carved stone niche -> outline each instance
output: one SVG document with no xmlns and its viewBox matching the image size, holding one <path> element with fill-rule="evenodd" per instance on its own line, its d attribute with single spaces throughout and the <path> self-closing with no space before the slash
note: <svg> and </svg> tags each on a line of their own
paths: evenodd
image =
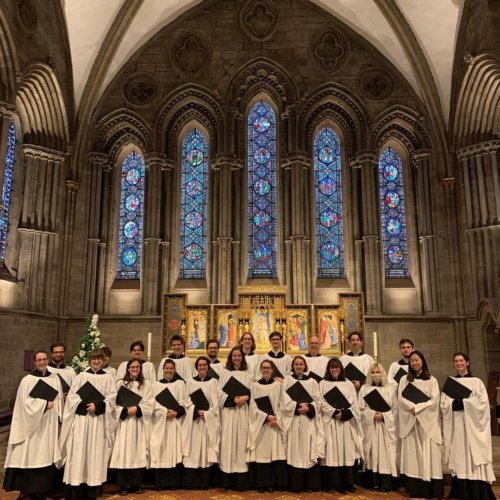
<svg viewBox="0 0 500 500">
<path fill-rule="evenodd" d="M 239 19 L 239 23 L 243 31 L 252 39 L 258 41 L 266 41 L 272 39 L 278 25 L 279 15 L 279 11 L 271 0 L 250 0 L 245 3 L 240 12 Z"/>
<path fill-rule="evenodd" d="M 149 73 L 133 73 L 126 81 L 123 88 L 123 93 L 126 99 L 133 105 L 144 105 L 149 103 L 155 99 L 158 93 L 158 83 L 155 77 Z"/>
<path fill-rule="evenodd" d="M 318 34 L 312 39 L 310 47 L 310 53 L 321 65 L 325 71 L 330 72 L 336 71 L 344 65 L 346 61 L 350 51 L 349 43 L 345 36 L 340 32 L 331 28 Z"/>
<path fill-rule="evenodd" d="M 185 33 L 177 38 L 172 47 L 172 61 L 177 68 L 183 72 L 192 73 L 198 71 L 201 66 L 211 57 L 212 49 L 207 39 L 198 33 L 189 32 L 191 33 Z"/>
<path fill-rule="evenodd" d="M 18 20 L 23 29 L 26 33 L 30 34 L 34 33 L 37 29 L 38 25 L 38 20 L 36 8 L 32 0 L 17 0 L 16 5 L 16 11 Z"/>
<path fill-rule="evenodd" d="M 383 100 L 387 98 L 392 94 L 394 87 L 394 81 L 390 73 L 383 68 L 370 66 L 362 68 L 357 80 L 357 85 L 360 92 L 366 98 L 374 100 Z"/>
</svg>

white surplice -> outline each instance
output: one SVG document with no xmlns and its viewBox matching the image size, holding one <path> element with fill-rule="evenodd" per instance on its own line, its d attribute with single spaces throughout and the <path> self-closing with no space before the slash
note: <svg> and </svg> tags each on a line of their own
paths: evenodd
<svg viewBox="0 0 500 500">
<path fill-rule="evenodd" d="M 148 361 L 144 361 L 142 364 L 142 372 L 144 379 L 149 381 L 151 384 L 157 380 L 156 376 L 157 376 L 154 364 Z M 123 379 L 126 373 L 126 368 L 128 361 L 123 361 L 119 366 L 116 372 L 115 380 L 118 382 Z"/>
</svg>

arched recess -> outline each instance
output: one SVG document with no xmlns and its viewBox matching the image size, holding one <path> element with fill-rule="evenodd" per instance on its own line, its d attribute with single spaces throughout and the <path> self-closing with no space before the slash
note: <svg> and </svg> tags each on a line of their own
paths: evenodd
<svg viewBox="0 0 500 500">
<path fill-rule="evenodd" d="M 24 134 L 24 144 L 30 144 L 65 153 L 69 138 L 69 128 L 67 112 L 60 86 L 55 73 L 47 64 L 37 63 L 27 68 L 20 78 L 16 99 L 16 103 Z"/>
<path fill-rule="evenodd" d="M 453 130 L 455 144 L 457 148 L 468 146 L 494 138 L 500 134 L 500 62 L 491 55 L 487 54 L 481 54 L 475 57 L 468 55 L 466 60 L 469 64 L 462 83 L 457 100 L 457 108 Z"/>
<path fill-rule="evenodd" d="M 16 87 L 16 76 L 19 72 L 19 69 L 15 47 L 9 28 L 2 11 L 0 9 L 0 101 L 8 104 L 15 105 Z"/>
<path fill-rule="evenodd" d="M 479 321 L 478 329 L 473 328 L 469 328 L 469 335 L 475 335 L 475 338 L 467 338 L 470 356 L 477 361 L 474 364 L 474 372 L 482 367 L 485 373 L 479 373 L 475 375 L 487 380 L 489 370 L 497 370 L 500 365 L 500 302 L 496 299 L 482 299 L 478 304 L 476 311 L 476 317 Z"/>
</svg>

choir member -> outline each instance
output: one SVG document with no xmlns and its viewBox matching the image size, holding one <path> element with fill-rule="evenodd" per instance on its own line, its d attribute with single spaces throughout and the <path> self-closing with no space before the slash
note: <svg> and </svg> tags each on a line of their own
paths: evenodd
<svg viewBox="0 0 500 500">
<path fill-rule="evenodd" d="M 271 350 L 267 354 L 263 355 L 261 359 L 268 359 L 272 361 L 276 367 L 275 374 L 276 378 L 282 379 L 290 373 L 291 365 L 291 358 L 286 354 L 282 351 L 282 347 L 283 337 L 281 333 L 277 331 L 272 331 L 269 336 L 269 340 L 271 344 Z"/>
<path fill-rule="evenodd" d="M 100 349 L 104 354 L 105 358 L 104 359 L 104 363 L 102 368 L 106 373 L 110 374 L 114 381 L 115 379 L 116 381 L 116 369 L 113 367 L 109 366 L 109 362 L 112 356 L 112 351 L 108 346 L 104 346 Z"/>
<path fill-rule="evenodd" d="M 171 354 L 163 358 L 160 363 L 157 374 L 157 379 L 159 380 L 163 378 L 163 367 L 166 359 L 172 359 L 175 364 L 176 372 L 185 382 L 193 376 L 193 370 L 191 360 L 190 358 L 185 356 L 184 351 L 184 339 L 179 335 L 173 335 L 170 340 L 170 346 L 172 350 Z"/>
<path fill-rule="evenodd" d="M 184 471 L 183 476 L 183 484 L 185 489 L 208 489 L 211 485 L 211 472 L 218 461 L 220 434 L 218 397 L 218 380 L 209 376 L 208 372 L 211 366 L 210 360 L 206 357 L 202 356 L 195 361 L 195 368 L 199 374 L 186 382 L 187 401 L 186 408 L 186 415 L 182 428 L 182 442 Z"/>
<path fill-rule="evenodd" d="M 251 379 L 246 360 L 241 348 L 238 346 L 231 348 L 225 368 L 219 380 L 219 400 L 221 436 L 219 464 L 221 475 L 222 486 L 227 489 L 233 489 L 241 491 L 249 488 L 248 468 L 246 457 L 248 430 L 248 407 Z"/>
<path fill-rule="evenodd" d="M 153 395 L 150 381 L 145 379 L 142 372 L 144 366 L 139 359 L 132 359 L 127 362 L 123 378 L 117 382 L 116 417 L 118 425 L 109 467 L 115 472 L 115 482 L 120 488 L 120 494 L 125 495 L 129 493 L 142 493 L 141 486 L 144 481 L 144 475 L 148 462 L 148 428 L 153 409 Z"/>
<path fill-rule="evenodd" d="M 150 442 L 150 467 L 155 473 L 155 485 L 159 490 L 168 488 L 173 489 L 180 487 L 182 480 L 182 461 L 183 457 L 181 429 L 186 405 L 186 385 L 183 379 L 176 372 L 177 364 L 171 359 L 167 358 L 162 365 L 163 375 L 161 380 L 153 383 L 154 400 Z"/>
<path fill-rule="evenodd" d="M 261 377 L 257 382 L 252 383 L 251 390 L 249 437 L 249 460 L 252 464 L 252 484 L 261 492 L 287 489 L 288 481 L 286 463 L 286 455 L 283 428 L 283 423 L 279 406 L 281 395 L 281 382 L 274 380 L 273 376 L 274 366 L 270 360 L 263 360 L 260 365 Z"/>
<path fill-rule="evenodd" d="M 441 406 L 443 418 L 443 426 L 445 457 L 452 474 L 452 485 L 448 498 L 454 498 L 472 500 L 487 500 L 495 498 L 491 485 L 495 478 L 492 465 L 492 444 L 491 439 L 489 402 L 486 389 L 482 381 L 470 373 L 470 365 L 468 355 L 460 352 L 453 355 L 453 361 L 457 374 L 445 383 L 441 397 Z"/>
<path fill-rule="evenodd" d="M 207 348 L 206 346 L 207 356 L 210 363 L 210 367 L 213 371 L 219 378 L 224 368 L 223 363 L 218 359 L 218 355 L 220 347 L 220 342 L 216 339 L 209 339 L 207 342 Z"/>
<path fill-rule="evenodd" d="M 349 333 L 348 338 L 350 349 L 350 351 L 340 357 L 340 359 L 345 371 L 349 364 L 351 364 L 357 368 L 363 374 L 365 379 L 371 366 L 374 362 L 374 359 L 369 355 L 362 351 L 363 343 L 363 335 L 359 332 L 354 331 Z M 356 391 L 358 391 L 365 380 L 354 380 L 350 378 L 355 387 Z M 347 373 L 345 378 L 349 378 Z"/>
<path fill-rule="evenodd" d="M 393 490 L 396 486 L 398 475 L 396 460 L 396 445 L 397 441 L 396 426 L 396 421 L 398 417 L 397 408 L 397 398 L 393 385 L 389 382 L 384 367 L 379 363 L 374 363 L 368 375 L 366 384 L 361 387 L 359 394 L 359 402 L 361 414 L 361 422 L 363 430 L 363 439 L 365 462 L 365 472 L 364 477 L 366 486 L 375 489 L 379 489 L 384 492 Z"/>
<path fill-rule="evenodd" d="M 20 498 L 44 498 L 53 486 L 55 465 L 60 459 L 60 452 L 58 440 L 58 421 L 62 417 L 63 395 L 60 378 L 47 370 L 48 354 L 44 351 L 36 351 L 34 355 L 35 367 L 34 371 L 24 377 L 21 381 L 17 391 L 10 433 L 7 446 L 7 453 L 5 463 L 5 473 L 3 487 L 5 491 L 20 491 Z"/>
<path fill-rule="evenodd" d="M 107 479 L 107 470 L 113 442 L 115 423 L 114 419 L 116 391 L 114 379 L 102 369 L 105 358 L 104 353 L 100 350 L 94 350 L 89 355 L 89 361 L 90 367 L 85 371 L 77 375 L 68 394 L 65 405 L 60 440 L 62 459 L 65 464 L 63 480 L 65 487 L 65 499 L 91 499 L 102 495 L 102 485 Z"/>
<path fill-rule="evenodd" d="M 424 496 L 430 498 L 441 498 L 443 494 L 442 459 L 441 448 L 442 444 L 441 423 L 439 407 L 440 394 L 437 380 L 431 375 L 422 352 L 414 351 L 410 356 L 409 374 L 401 379 L 398 390 L 399 420 L 399 433 L 402 440 L 401 447 L 400 469 L 402 482 L 409 496 Z"/>
<path fill-rule="evenodd" d="M 407 338 L 402 338 L 399 342 L 399 346 L 402 357 L 399 361 L 396 361 L 391 364 L 388 371 L 388 378 L 390 383 L 393 383 L 397 389 L 397 387 L 402 376 L 408 374 L 409 361 L 409 357 L 414 349 L 414 345 L 413 341 Z"/>
<path fill-rule="evenodd" d="M 76 376 L 75 370 L 72 367 L 65 364 L 65 352 L 66 348 L 64 344 L 60 342 L 50 345 L 50 351 L 51 359 L 48 365 L 48 371 L 57 375 L 60 377 L 63 389 L 63 393 L 66 395 L 72 383 Z"/>
<path fill-rule="evenodd" d="M 353 384 L 345 378 L 343 365 L 338 358 L 331 358 L 328 362 L 324 378 L 319 385 L 319 389 L 322 399 L 322 417 L 324 426 L 325 442 L 325 458 L 321 460 L 323 489 L 327 491 L 335 489 L 343 493 L 355 491 L 354 484 L 357 480 L 358 465 L 363 456 L 363 436 L 360 419 L 360 411 L 356 391 Z"/>
<path fill-rule="evenodd" d="M 255 353 L 256 343 L 253 334 L 249 332 L 245 332 L 242 336 L 240 340 L 241 347 L 244 354 L 248 369 L 251 375 L 252 380 L 256 379 L 259 374 L 259 367 L 261 359 L 261 356 Z"/>
<path fill-rule="evenodd" d="M 320 353 L 320 347 L 321 343 L 319 337 L 315 336 L 310 336 L 308 343 L 308 352 L 305 356 L 307 364 L 309 370 L 308 375 L 313 378 L 319 382 L 325 376 L 326 368 L 329 358 L 324 356 Z"/>
<path fill-rule="evenodd" d="M 319 490 L 321 486 L 320 470 L 318 460 L 324 457 L 324 439 L 323 428 L 320 415 L 321 401 L 317 382 L 306 375 L 308 368 L 304 358 L 296 355 L 291 362 L 291 375 L 287 375 L 283 382 L 282 398 L 280 405 L 287 446 L 286 453 L 290 482 L 290 490 L 294 492 Z"/>
<path fill-rule="evenodd" d="M 156 372 L 153 363 L 150 362 L 143 359 L 145 346 L 141 340 L 137 340 L 130 345 L 130 349 L 131 359 L 135 359 L 140 361 L 142 365 L 142 377 L 146 380 L 148 380 L 151 384 L 157 380 L 156 376 Z M 127 361 L 123 361 L 119 366 L 116 373 L 116 380 L 118 381 L 124 379 L 126 373 Z"/>
</svg>

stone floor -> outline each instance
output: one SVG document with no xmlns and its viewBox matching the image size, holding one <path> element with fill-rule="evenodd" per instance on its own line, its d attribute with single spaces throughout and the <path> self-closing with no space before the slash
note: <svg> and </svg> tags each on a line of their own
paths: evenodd
<svg viewBox="0 0 500 500">
<path fill-rule="evenodd" d="M 184 499 L 195 500 L 241 500 L 248 498 L 270 500 L 310 500 L 348 499 L 369 500 L 373 499 L 394 500 L 408 497 L 401 492 L 389 493 L 379 493 L 358 488 L 356 493 L 347 495 L 338 494 L 312 493 L 295 494 L 282 492 L 271 494 L 262 494 L 255 491 L 250 491 L 246 493 L 227 492 L 221 489 L 214 489 L 197 493 L 192 491 L 180 490 L 169 492 L 146 491 L 141 495 L 133 494 L 123 497 L 118 495 L 116 487 L 106 487 L 102 498 L 109 500 L 118 498 L 160 500 L 180 500 Z M 495 475 L 497 479 L 493 488 L 496 495 L 500 500 L 500 436 L 493 436 L 493 460 Z M 0 463 L 2 467 L 0 471 L 0 479 L 3 483 L 3 465 L 5 460 L 7 435 L 8 431 L 2 430 L 0 434 Z M 16 500 L 18 493 L 6 493 L 0 489 L 0 500 Z M 61 500 L 61 496 L 55 496 L 50 498 Z"/>
</svg>

